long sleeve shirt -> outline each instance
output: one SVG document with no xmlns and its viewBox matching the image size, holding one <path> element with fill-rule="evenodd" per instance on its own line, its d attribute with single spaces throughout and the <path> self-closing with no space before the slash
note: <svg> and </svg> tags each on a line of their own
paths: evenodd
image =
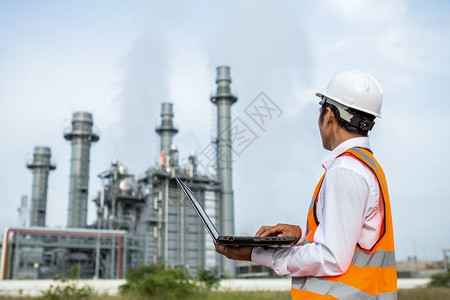
<svg viewBox="0 0 450 300">
<path fill-rule="evenodd" d="M 351 262 L 357 242 L 363 248 L 370 249 L 376 242 L 380 235 L 384 213 L 384 205 L 380 197 L 378 182 L 374 175 L 356 159 L 346 156 L 337 157 L 348 149 L 356 146 L 370 149 L 369 139 L 364 136 L 347 140 L 335 148 L 324 160 L 322 164 L 326 173 L 318 198 L 317 207 L 317 217 L 319 224 L 316 230 L 313 243 L 302 244 L 306 233 L 302 226 L 302 236 L 297 245 L 287 248 L 271 248 L 267 249 L 259 247 L 253 249 L 251 258 L 253 262 L 273 269 L 278 275 L 305 276 L 333 276 L 345 273 Z"/>
</svg>

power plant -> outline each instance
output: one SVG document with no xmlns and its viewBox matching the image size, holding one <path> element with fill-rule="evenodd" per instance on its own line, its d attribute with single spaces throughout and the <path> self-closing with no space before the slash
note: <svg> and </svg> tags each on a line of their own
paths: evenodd
<svg viewBox="0 0 450 300">
<path fill-rule="evenodd" d="M 232 177 L 232 158 L 231 107 L 237 100 L 230 89 L 231 79 L 229 66 L 218 66 L 216 79 L 217 91 L 210 99 L 217 107 L 217 138 L 212 142 L 215 147 L 216 177 L 199 170 L 196 153 L 189 154 L 186 164 L 180 164 L 179 152 L 173 140 L 178 131 L 174 124 L 173 103 L 161 103 L 161 123 L 154 130 L 160 137 L 159 162 L 148 168 L 143 176 L 137 177 L 129 173 L 125 165 L 113 158 L 110 166 L 98 175 L 103 187 L 92 200 L 95 204 L 97 218 L 93 224 L 87 224 L 87 215 L 89 183 L 90 146 L 101 139 L 93 126 L 93 116 L 88 112 L 74 112 L 72 119 L 72 127 L 64 130 L 64 138 L 71 142 L 71 160 L 67 223 L 67 229 L 45 228 L 48 176 L 57 167 L 50 161 L 51 151 L 49 147 L 35 147 L 34 160 L 26 165 L 33 171 L 33 183 L 31 201 L 30 227 L 11 227 L 4 230 L 0 266 L 0 279 L 47 278 L 63 274 L 68 275 L 72 266 L 79 266 L 79 278 L 122 278 L 127 269 L 137 267 L 142 264 L 165 263 L 168 268 L 181 267 L 194 274 L 201 268 L 218 270 L 220 274 L 235 278 L 236 272 L 234 262 L 216 254 L 213 243 L 194 210 L 176 183 L 175 178 L 183 180 L 197 196 L 221 234 L 234 235 L 234 225 Z"/>
</svg>

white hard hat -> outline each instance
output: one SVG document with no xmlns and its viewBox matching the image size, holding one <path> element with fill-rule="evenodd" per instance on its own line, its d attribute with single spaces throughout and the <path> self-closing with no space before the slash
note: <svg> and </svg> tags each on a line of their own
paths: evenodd
<svg viewBox="0 0 450 300">
<path fill-rule="evenodd" d="M 383 99 L 383 93 L 380 85 L 375 78 L 366 73 L 356 70 L 346 71 L 338 74 L 333 77 L 325 89 L 322 93 L 316 93 L 317 96 L 322 98 L 324 96 L 347 107 L 373 115 L 380 118 Z"/>
</svg>

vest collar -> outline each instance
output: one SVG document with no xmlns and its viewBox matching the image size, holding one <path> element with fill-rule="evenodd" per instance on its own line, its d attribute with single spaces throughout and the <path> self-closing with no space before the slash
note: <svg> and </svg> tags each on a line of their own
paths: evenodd
<svg viewBox="0 0 450 300">
<path fill-rule="evenodd" d="M 343 142 L 330 152 L 328 156 L 322 161 L 322 166 L 325 170 L 329 170 L 328 169 L 336 157 L 337 157 L 343 153 L 347 150 L 354 147 L 360 147 L 370 149 L 369 137 L 355 137 L 357 138 L 352 138 L 347 140 Z"/>
</svg>

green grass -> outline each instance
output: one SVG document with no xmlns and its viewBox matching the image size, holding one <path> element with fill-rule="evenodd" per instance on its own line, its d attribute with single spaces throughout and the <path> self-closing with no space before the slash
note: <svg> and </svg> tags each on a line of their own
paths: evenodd
<svg viewBox="0 0 450 300">
<path fill-rule="evenodd" d="M 290 292 L 259 291 L 244 292 L 240 291 L 230 291 L 226 292 L 210 292 L 190 297 L 183 297 L 183 299 L 192 299 L 215 300 L 255 300 L 259 299 L 266 300 L 277 300 L 290 299 Z M 398 300 L 446 300 L 450 299 L 450 288 L 444 288 L 435 287 L 431 288 L 425 288 L 407 289 L 399 290 L 398 295 Z M 89 299 L 94 300 L 98 300 L 102 299 L 107 300 L 131 300 L 136 298 L 122 296 L 118 295 L 119 296 L 96 296 Z M 43 299 L 38 297 L 18 297 L 0 296 L 0 300 L 32 300 Z M 141 298 L 142 300 L 151 298 Z"/>
<path fill-rule="evenodd" d="M 181 299 L 187 299 L 192 300 L 196 299 L 203 300 L 276 300 L 291 299 L 290 292 L 282 291 L 284 292 L 262 291 L 251 291 L 247 292 L 239 291 L 233 291 L 228 292 L 209 292 L 200 294 L 192 295 L 187 295 Z M 142 297 L 137 298 L 134 296 L 124 296 L 118 295 L 116 296 L 95 296 L 89 299 L 92 300 L 137 300 L 156 299 L 154 298 L 150 298 Z M 36 297 L 20 297 L 0 296 L 0 300 L 39 300 L 44 298 Z"/>
<path fill-rule="evenodd" d="M 291 299 L 290 292 L 282 291 L 284 292 L 264 291 L 258 291 L 240 292 L 236 291 L 232 292 L 211 292 L 205 295 L 204 294 L 204 298 L 200 298 L 198 299 L 211 300 L 248 300 L 246 299 L 253 300 L 261 299 L 264 300 L 278 300 L 287 299 L 285 300 Z"/>
<path fill-rule="evenodd" d="M 407 289 L 399 290 L 398 295 L 398 299 L 411 300 L 446 300 L 450 299 L 450 288 L 440 287 L 430 287 L 428 288 L 423 288 Z"/>
</svg>

